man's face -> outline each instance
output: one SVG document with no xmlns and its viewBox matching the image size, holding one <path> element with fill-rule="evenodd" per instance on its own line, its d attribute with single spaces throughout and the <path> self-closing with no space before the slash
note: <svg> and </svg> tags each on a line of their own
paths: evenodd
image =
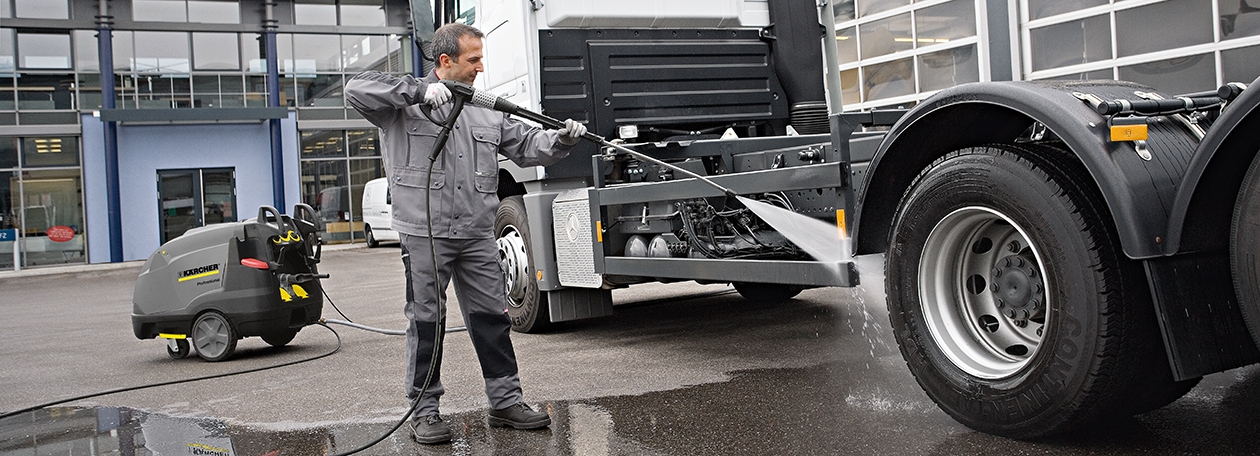
<svg viewBox="0 0 1260 456">
<path fill-rule="evenodd" d="M 483 48 L 482 39 L 471 36 L 463 36 L 460 40 L 461 55 L 458 60 L 448 57 L 443 59 L 442 74 L 438 74 L 440 78 L 452 80 L 472 85 L 479 73 L 484 71 L 483 60 Z"/>
</svg>

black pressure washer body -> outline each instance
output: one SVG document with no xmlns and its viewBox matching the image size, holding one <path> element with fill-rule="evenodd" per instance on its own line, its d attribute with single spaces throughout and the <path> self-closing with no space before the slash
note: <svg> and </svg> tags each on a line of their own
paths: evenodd
<svg viewBox="0 0 1260 456">
<path fill-rule="evenodd" d="M 319 274 L 316 267 L 320 257 L 319 220 L 310 205 L 297 204 L 292 218 L 268 206 L 260 207 L 257 218 L 196 228 L 164 244 L 147 259 L 138 278 L 134 293 L 132 321 L 135 336 L 140 339 L 162 338 L 167 340 L 167 354 L 175 359 L 190 355 L 190 344 L 205 361 L 221 361 L 231 356 L 239 339 L 258 335 L 271 346 L 282 346 L 290 342 L 301 329 L 320 320 L 323 302 L 320 279 L 328 276 Z"/>
</svg>

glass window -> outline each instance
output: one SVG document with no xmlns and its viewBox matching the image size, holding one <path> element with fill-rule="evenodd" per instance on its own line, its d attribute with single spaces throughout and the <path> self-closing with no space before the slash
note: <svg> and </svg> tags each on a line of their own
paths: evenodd
<svg viewBox="0 0 1260 456">
<path fill-rule="evenodd" d="M 15 60 L 13 29 L 0 29 L 0 72 L 12 73 L 16 67 L 15 65 L 16 59 Z"/>
<path fill-rule="evenodd" d="M 24 226 L 23 259 L 25 266 L 52 264 L 79 263 L 84 261 L 84 232 L 81 176 L 79 170 L 41 170 L 25 172 L 21 183 L 22 191 L 21 220 Z"/>
<path fill-rule="evenodd" d="M 904 14 L 860 25 L 861 58 L 866 59 L 896 52 L 913 49 L 910 14 Z"/>
<path fill-rule="evenodd" d="M 1260 75 L 1260 60 L 1255 57 L 1260 54 L 1260 45 L 1242 48 L 1226 50 L 1221 52 L 1223 82 L 1239 82 L 1250 84 Z"/>
<path fill-rule="evenodd" d="M 347 26 L 386 26 L 386 16 L 384 6 L 382 0 L 341 0 L 340 9 L 340 25 Z"/>
<path fill-rule="evenodd" d="M 28 73 L 17 79 L 17 101 L 18 109 L 29 110 L 74 109 L 73 97 L 74 99 L 74 74 L 56 75 L 37 75 Z"/>
<path fill-rule="evenodd" d="M 69 5 L 67 0 L 14 0 L 15 16 L 19 18 L 46 19 L 69 19 Z"/>
<path fill-rule="evenodd" d="M 262 57 L 263 53 L 263 40 L 261 35 L 253 34 L 245 34 L 240 36 L 241 48 L 240 54 L 243 67 L 247 72 L 262 73 L 267 73 L 266 62 Z"/>
<path fill-rule="evenodd" d="M 854 0 L 840 0 L 836 1 L 833 1 L 833 11 L 835 23 L 839 23 L 855 19 L 855 13 Z"/>
<path fill-rule="evenodd" d="M 842 103 L 844 105 L 856 104 L 861 102 L 859 87 L 859 69 L 852 69 L 850 70 L 841 71 Z"/>
<path fill-rule="evenodd" d="M 836 32 L 838 64 L 842 64 L 856 62 L 858 59 L 856 31 L 855 27 L 849 27 Z"/>
<path fill-rule="evenodd" d="M 1215 61 L 1212 54 L 1208 53 L 1139 64 L 1119 68 L 1119 79 L 1148 85 L 1169 94 L 1180 94 L 1215 89 Z"/>
<path fill-rule="evenodd" d="M 99 72 L 99 64 L 99 44 L 96 31 L 82 30 L 76 30 L 72 32 L 74 48 L 75 68 L 81 71 Z"/>
<path fill-rule="evenodd" d="M 20 68 L 37 69 L 71 69 L 71 50 L 70 35 L 64 34 L 17 33 L 17 47 L 19 64 Z"/>
<path fill-rule="evenodd" d="M 220 98 L 219 75 L 194 75 L 192 78 L 193 100 L 193 107 L 221 107 Z"/>
<path fill-rule="evenodd" d="M 103 109 L 103 96 L 100 81 L 101 79 L 99 74 L 84 73 L 78 75 L 78 92 L 79 108 L 85 110 Z"/>
<path fill-rule="evenodd" d="M 377 128 L 368 130 L 352 130 L 347 132 L 349 156 L 356 157 L 380 156 L 380 152 L 378 148 Z"/>
<path fill-rule="evenodd" d="M 205 23 L 238 24 L 241 22 L 239 1 L 235 0 L 216 0 L 212 1 L 202 0 L 188 0 L 188 17 L 190 22 Z"/>
<path fill-rule="evenodd" d="M 129 31 L 114 31 L 112 35 L 113 55 L 113 63 L 115 71 L 120 72 L 128 72 L 134 67 L 134 33 Z"/>
<path fill-rule="evenodd" d="M 303 160 L 301 166 L 301 175 L 303 202 L 313 207 L 324 223 L 325 231 L 320 237 L 329 241 L 349 240 L 351 231 L 350 220 L 351 205 L 349 192 L 347 160 Z"/>
<path fill-rule="evenodd" d="M 864 90 L 863 97 L 865 101 L 901 96 L 915 93 L 913 67 L 912 59 L 902 59 L 889 62 L 862 67 L 862 72 L 864 83 Z"/>
<path fill-rule="evenodd" d="M 1029 20 L 1034 20 L 1070 12 L 1101 5 L 1107 4 L 1108 0 L 1028 0 Z"/>
<path fill-rule="evenodd" d="M 338 74 L 330 75 L 321 74 L 310 78 L 298 78 L 296 82 L 297 106 L 310 107 L 341 107 L 345 106 L 342 94 L 342 75 Z"/>
<path fill-rule="evenodd" d="M 925 54 L 918 56 L 918 72 L 920 79 L 919 91 L 931 91 L 944 89 L 960 84 L 979 81 L 979 70 L 975 44 L 957 48 Z"/>
<path fill-rule="evenodd" d="M 910 4 L 911 0 L 857 0 L 857 14 L 859 18 Z"/>
<path fill-rule="evenodd" d="M 0 76 L 0 110 L 16 110 L 16 94 L 14 90 L 14 84 L 15 78 L 11 76 Z M 5 123 L 0 123 L 1 126 Z"/>
<path fill-rule="evenodd" d="M 1234 0 L 1218 0 L 1220 31 L 1220 40 L 1260 35 L 1260 7 L 1249 5 L 1244 7 L 1245 2 Z"/>
<path fill-rule="evenodd" d="M 1108 15 L 1100 15 L 1076 21 L 1072 21 L 1031 30 L 1031 42 L 1032 65 L 1034 71 L 1055 68 L 1108 59 L 1112 58 L 1111 51 L 1110 21 Z"/>
<path fill-rule="evenodd" d="M 301 158 L 305 159 L 310 158 L 341 157 L 346 156 L 342 135 L 343 131 L 339 130 L 309 130 L 301 132 L 301 143 L 302 151 Z"/>
<path fill-rule="evenodd" d="M 293 35 L 293 59 L 290 71 L 298 75 L 308 75 L 317 71 L 341 71 L 341 48 L 340 37 L 336 35 Z"/>
<path fill-rule="evenodd" d="M 252 76 L 246 76 L 246 86 L 245 99 L 247 106 L 254 107 L 263 107 L 267 106 L 267 100 L 268 90 L 265 76 Z M 281 106 L 285 105 L 282 101 Z"/>
<path fill-rule="evenodd" d="M 345 61 L 344 68 L 348 71 L 359 71 L 373 69 L 380 71 L 387 71 L 389 67 L 388 60 L 387 37 L 383 36 L 367 36 L 345 35 L 342 39 L 342 54 Z"/>
<path fill-rule="evenodd" d="M 151 108 L 164 109 L 173 107 L 171 102 L 172 94 L 171 78 L 168 78 L 157 75 L 138 75 L 135 77 L 136 87 L 137 103 L 136 107 L 141 108 Z"/>
<path fill-rule="evenodd" d="M 337 25 L 337 15 L 336 6 L 333 0 L 294 0 L 294 23 L 300 25 Z"/>
<path fill-rule="evenodd" d="M 412 73 L 411 62 L 411 54 L 409 45 L 410 39 L 409 35 L 403 35 L 401 36 L 392 36 L 388 43 L 390 56 L 390 72 L 397 73 Z"/>
<path fill-rule="evenodd" d="M 362 239 L 362 208 L 360 208 L 363 196 L 363 190 L 367 182 L 373 179 L 386 177 L 380 159 L 357 159 L 349 161 L 351 186 L 350 195 L 351 215 L 353 222 L 357 222 L 352 230 L 357 239 Z"/>
<path fill-rule="evenodd" d="M 78 138 L 74 136 L 66 137 L 31 137 L 23 138 L 22 147 L 22 167 L 44 167 L 79 166 Z"/>
<path fill-rule="evenodd" d="M 1213 38 L 1212 33 L 1211 0 L 1172 0 L 1129 9 L 1120 10 L 1115 13 L 1116 24 L 1117 58 L 1211 42 Z M 1165 24 L 1175 24 L 1175 26 L 1162 26 Z"/>
<path fill-rule="evenodd" d="M 138 31 L 133 33 L 135 38 L 135 62 L 133 66 L 134 71 L 142 73 L 186 74 L 190 71 L 189 64 L 189 41 L 188 34 L 183 32 L 156 32 Z"/>
<path fill-rule="evenodd" d="M 219 77 L 219 83 L 221 100 L 217 106 L 224 107 L 244 107 L 245 105 L 243 76 L 238 74 L 226 74 Z"/>
<path fill-rule="evenodd" d="M 132 0 L 132 17 L 134 21 L 179 22 L 188 22 L 188 14 L 187 5 L 185 0 Z"/>
<path fill-rule="evenodd" d="M 11 10 L 11 5 L 10 0 L 0 0 L 0 18 L 10 18 L 12 9 Z"/>
<path fill-rule="evenodd" d="M 198 70 L 239 70 L 241 61 L 239 51 L 241 47 L 238 42 L 238 35 L 234 33 L 211 33 L 193 32 L 192 41 L 194 62 L 193 69 Z"/>
<path fill-rule="evenodd" d="M 18 149 L 17 144 L 18 138 L 14 137 L 0 137 L 0 169 L 15 168 L 18 166 Z M 0 193 L 0 199 L 3 199 L 3 195 Z"/>
<path fill-rule="evenodd" d="M 976 35 L 975 4 L 971 1 L 954 0 L 949 2 L 915 11 L 915 22 L 917 42 L 918 46 L 924 46 Z"/>
</svg>

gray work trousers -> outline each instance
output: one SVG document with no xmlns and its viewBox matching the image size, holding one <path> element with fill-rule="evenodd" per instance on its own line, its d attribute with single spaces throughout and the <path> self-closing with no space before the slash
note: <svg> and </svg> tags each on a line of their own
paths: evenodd
<svg viewBox="0 0 1260 456">
<path fill-rule="evenodd" d="M 510 337 L 510 321 L 507 315 L 503 273 L 498 263 L 499 257 L 496 242 L 492 239 L 433 239 L 439 269 L 436 278 L 442 291 L 440 298 L 434 292 L 434 273 L 429 238 L 400 234 L 402 258 L 407 276 L 407 299 L 405 314 L 410 323 L 406 332 L 408 368 L 405 381 L 408 401 L 413 402 L 420 396 L 433 359 L 437 323 L 445 325 L 445 290 L 453 277 L 458 303 L 481 367 L 490 408 L 503 409 L 522 400 L 517 364 Z M 440 378 L 441 352 L 439 346 L 429 386 L 414 414 L 417 418 L 437 413 L 439 400 L 444 391 Z"/>
</svg>

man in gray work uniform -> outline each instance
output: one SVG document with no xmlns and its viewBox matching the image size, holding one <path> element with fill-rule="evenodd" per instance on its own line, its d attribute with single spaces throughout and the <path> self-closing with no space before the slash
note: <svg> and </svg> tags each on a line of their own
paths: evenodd
<svg viewBox="0 0 1260 456">
<path fill-rule="evenodd" d="M 445 324 L 445 298 L 434 294 L 434 279 L 444 291 L 452 277 L 464 320 L 480 362 L 490 407 L 489 425 L 533 429 L 549 426 L 551 419 L 545 412 L 535 411 L 523 402 L 518 369 L 510 337 L 504 282 L 493 230 L 498 200 L 497 156 L 501 154 L 521 166 L 549 165 L 564 158 L 587 130 L 579 123 L 567 119 L 562 130 L 544 130 L 524 124 L 503 113 L 467 104 L 453 127 L 447 144 L 432 165 L 432 183 L 428 184 L 430 154 L 440 127 L 423 116 L 419 103 L 433 106 L 433 118 L 444 119 L 452 112 L 449 90 L 439 80 L 453 80 L 471 85 L 483 68 L 483 34 L 473 27 L 451 23 L 435 31 L 431 52 L 437 56 L 435 72 L 418 80 L 409 75 L 400 78 L 374 71 L 360 73 L 345 84 L 347 102 L 381 130 L 383 156 L 393 200 L 392 227 L 401 233 L 402 255 L 407 277 L 407 362 L 406 384 L 408 400 L 421 400 L 412 418 L 413 437 L 420 443 L 433 444 L 451 440 L 451 431 L 438 413 L 439 398 L 445 392 L 440 379 L 441 351 L 432 367 L 429 363 L 435 348 L 436 324 Z M 425 210 L 429 203 L 432 210 L 432 234 Z M 421 393 L 431 367 L 432 375 L 428 391 Z M 426 200 L 426 184 L 431 189 L 431 202 Z M 433 253 L 439 267 L 435 278 Z"/>
</svg>

